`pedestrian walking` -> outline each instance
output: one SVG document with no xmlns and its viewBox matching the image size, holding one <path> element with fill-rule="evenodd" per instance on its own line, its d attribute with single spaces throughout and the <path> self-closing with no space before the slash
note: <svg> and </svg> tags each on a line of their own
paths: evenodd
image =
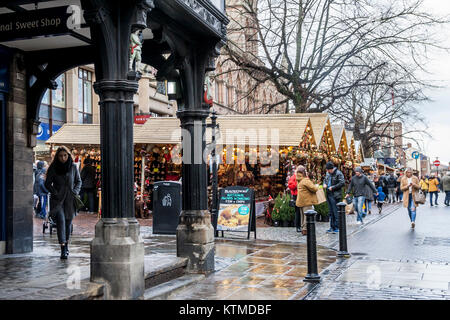
<svg viewBox="0 0 450 320">
<path fill-rule="evenodd" d="M 95 203 L 94 203 L 96 187 L 96 178 L 95 180 L 96 172 L 96 168 L 92 165 L 92 161 L 89 157 L 84 160 L 84 165 L 81 171 L 80 176 L 82 181 L 82 185 L 80 195 L 80 196 L 83 201 L 86 194 L 88 205 L 87 210 L 89 214 L 94 214 L 95 208 Z"/>
<path fill-rule="evenodd" d="M 306 218 L 305 213 L 309 210 L 313 210 L 313 205 L 318 204 L 318 201 L 316 193 L 318 190 L 318 186 L 314 185 L 308 176 L 305 167 L 299 166 L 296 171 L 297 187 L 297 193 L 296 206 L 299 207 L 301 220 L 301 224 L 302 236 L 307 234 L 306 222 Z"/>
<path fill-rule="evenodd" d="M 373 181 L 369 178 L 370 183 L 372 184 L 373 188 L 372 188 L 368 185 L 365 186 L 366 190 L 365 199 L 365 204 L 364 209 L 363 218 L 366 217 L 367 214 L 371 214 L 372 202 L 374 201 L 376 192 L 373 192 L 373 189 L 377 190 Z"/>
<path fill-rule="evenodd" d="M 392 173 L 387 177 L 386 181 L 388 192 L 388 198 L 389 203 L 394 203 L 395 201 L 395 197 L 397 182 L 397 180 L 393 173 Z"/>
<path fill-rule="evenodd" d="M 381 182 L 381 185 L 384 193 L 387 195 L 389 194 L 388 185 L 388 175 L 385 173 L 383 173 L 380 178 Z"/>
<path fill-rule="evenodd" d="M 378 187 L 378 194 L 379 195 L 375 196 L 377 200 L 377 205 L 379 212 L 379 214 L 381 214 L 383 205 L 385 201 L 386 197 L 386 194 L 382 191 L 382 187 Z"/>
<path fill-rule="evenodd" d="M 413 176 L 413 172 L 412 168 L 407 168 L 404 176 L 401 181 L 401 189 L 403 192 L 403 203 L 405 208 L 407 208 L 411 223 L 411 228 L 415 228 L 416 213 L 418 205 L 416 201 L 417 193 L 420 189 L 419 180 L 416 176 Z"/>
<path fill-rule="evenodd" d="M 39 218 L 44 219 L 46 218 L 47 214 L 48 191 L 44 185 L 46 176 L 46 171 L 45 167 L 43 167 L 37 172 L 35 180 L 37 186 L 36 189 L 36 193 L 38 197 L 40 205 L 40 210 L 38 213 Z"/>
<path fill-rule="evenodd" d="M 372 181 L 375 186 L 375 187 L 378 191 L 379 183 L 380 185 L 379 178 L 376 174 L 375 174 L 373 175 L 373 179 Z M 377 204 L 377 200 L 378 201 L 376 196 L 374 196 L 374 204 Z"/>
<path fill-rule="evenodd" d="M 428 189 L 430 196 L 430 205 L 432 208 L 433 204 L 433 195 L 435 195 L 435 204 L 437 207 L 438 203 L 438 195 L 439 191 L 440 191 L 438 187 L 439 183 L 438 178 L 437 180 L 436 176 L 432 176 L 428 181 L 429 189 Z"/>
<path fill-rule="evenodd" d="M 445 200 L 444 202 L 446 206 L 450 206 L 450 171 L 448 171 L 441 181 L 442 185 L 442 188 L 445 193 Z"/>
<path fill-rule="evenodd" d="M 37 164 L 35 163 L 33 163 L 33 176 L 32 174 L 33 182 L 33 209 L 36 217 L 38 217 L 39 211 L 40 211 L 38 207 L 39 202 L 39 198 L 37 195 L 36 172 L 37 174 Z"/>
<path fill-rule="evenodd" d="M 345 178 L 342 172 L 335 167 L 334 163 L 330 161 L 326 165 L 326 170 L 327 172 L 324 180 L 323 187 L 326 191 L 326 196 L 329 209 L 330 223 L 330 228 L 326 231 L 329 233 L 335 233 L 339 232 L 339 219 L 337 207 L 337 203 L 342 202 L 342 189 L 345 185 Z"/>
<path fill-rule="evenodd" d="M 288 183 L 288 187 L 291 192 L 292 197 L 295 203 L 296 203 L 298 191 L 297 189 L 296 168 L 294 165 L 292 168 L 292 176 L 289 178 Z M 297 232 L 301 232 L 301 224 L 300 211 L 299 207 L 295 206 L 295 214 L 294 223 Z"/>
<path fill-rule="evenodd" d="M 403 192 L 402 192 L 400 187 L 401 183 L 401 180 L 403 176 L 402 173 L 400 173 L 398 179 L 397 177 L 396 192 L 396 198 L 398 202 L 402 202 L 403 200 Z"/>
<path fill-rule="evenodd" d="M 429 187 L 428 179 L 424 176 L 422 176 L 419 184 L 420 186 L 421 191 L 424 193 L 425 197 L 427 196 Z"/>
<path fill-rule="evenodd" d="M 68 246 L 72 225 L 72 219 L 76 216 L 75 195 L 79 194 L 82 184 L 79 172 L 73 161 L 72 156 L 67 148 L 63 146 L 57 149 L 55 156 L 47 172 L 47 177 L 45 183 L 45 187 L 49 190 L 51 195 L 50 202 L 51 208 L 50 215 L 54 217 L 56 222 L 58 240 L 61 246 L 61 259 L 66 259 L 69 253 Z"/>
<path fill-rule="evenodd" d="M 347 190 L 347 194 L 346 194 L 345 198 L 349 197 L 350 193 L 354 194 L 353 195 L 353 202 L 354 208 L 357 213 L 357 223 L 362 225 L 363 221 L 363 213 L 362 209 L 364 202 L 366 194 L 366 184 L 373 190 L 376 195 L 378 192 L 368 179 L 363 173 L 362 167 L 357 167 L 355 170 L 355 174 L 352 178 Z"/>
</svg>

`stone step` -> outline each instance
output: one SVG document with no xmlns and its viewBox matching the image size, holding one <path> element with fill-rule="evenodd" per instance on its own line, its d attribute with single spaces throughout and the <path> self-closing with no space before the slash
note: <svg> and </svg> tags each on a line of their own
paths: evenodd
<svg viewBox="0 0 450 320">
<path fill-rule="evenodd" d="M 175 256 L 159 255 L 150 255 L 145 257 L 144 261 L 145 265 L 145 289 L 146 289 L 160 285 L 177 278 L 184 276 L 186 272 L 186 267 L 188 262 L 188 258 L 180 258 Z"/>
<path fill-rule="evenodd" d="M 144 296 L 144 300 L 168 300 L 169 296 L 185 288 L 190 285 L 195 283 L 205 278 L 205 275 L 201 274 L 188 274 L 183 276 L 182 276 L 172 280 L 150 288 L 145 290 Z"/>
</svg>

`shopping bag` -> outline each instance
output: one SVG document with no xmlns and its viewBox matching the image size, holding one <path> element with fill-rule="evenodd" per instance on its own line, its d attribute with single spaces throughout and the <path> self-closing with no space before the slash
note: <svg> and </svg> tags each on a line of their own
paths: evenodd
<svg viewBox="0 0 450 320">
<path fill-rule="evenodd" d="M 326 198 L 325 195 L 323 188 L 319 188 L 317 192 L 316 193 L 317 198 L 318 202 L 318 204 L 320 204 L 326 202 Z"/>
</svg>

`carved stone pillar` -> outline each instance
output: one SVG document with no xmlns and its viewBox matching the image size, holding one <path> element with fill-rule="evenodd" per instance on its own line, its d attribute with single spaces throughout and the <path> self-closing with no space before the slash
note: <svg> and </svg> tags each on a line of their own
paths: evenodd
<svg viewBox="0 0 450 320">
<path fill-rule="evenodd" d="M 140 299 L 144 292 L 144 247 L 139 224 L 134 215 L 133 129 L 133 97 L 138 88 L 137 78 L 130 76 L 128 68 L 130 35 L 132 26 L 145 27 L 143 20 L 147 13 L 141 11 L 150 9 L 149 1 L 132 0 L 128 1 L 113 1 L 99 0 L 95 1 L 83 1 L 86 21 L 89 23 L 96 52 L 95 64 L 97 81 L 93 87 L 100 98 L 100 123 L 102 182 L 102 218 L 95 227 L 95 237 L 91 244 L 91 281 L 99 281 L 107 284 L 106 299 Z"/>
<path fill-rule="evenodd" d="M 208 48 L 193 48 L 188 56 L 184 57 L 180 71 L 180 81 L 183 98 L 177 115 L 180 119 L 183 132 L 182 194 L 182 210 L 177 231 L 177 255 L 189 259 L 187 270 L 192 273 L 208 273 L 214 271 L 214 257 L 215 253 L 214 236 L 214 229 L 211 223 L 211 217 L 207 205 L 207 165 L 203 156 L 206 143 L 203 139 L 206 128 L 206 119 L 209 114 L 209 106 L 203 102 L 204 82 L 205 72 L 210 60 L 212 49 Z"/>
</svg>

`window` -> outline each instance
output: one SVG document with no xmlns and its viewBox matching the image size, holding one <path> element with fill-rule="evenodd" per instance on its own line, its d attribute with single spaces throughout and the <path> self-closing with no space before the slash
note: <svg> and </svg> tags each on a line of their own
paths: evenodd
<svg viewBox="0 0 450 320">
<path fill-rule="evenodd" d="M 227 85 L 225 83 L 224 88 L 224 99 L 225 97 L 224 105 L 228 107 L 229 105 L 229 100 L 228 91 L 229 89 Z"/>
<path fill-rule="evenodd" d="M 161 94 L 166 95 L 167 95 L 166 84 L 166 82 L 164 81 L 158 81 L 157 84 L 156 91 Z"/>
<path fill-rule="evenodd" d="M 92 113 L 92 72 L 84 69 L 79 68 L 78 71 L 78 107 L 79 123 L 91 124 L 93 120 Z"/>
<path fill-rule="evenodd" d="M 219 85 L 216 81 L 215 86 L 215 101 L 218 102 L 219 100 Z"/>
<path fill-rule="evenodd" d="M 49 136 L 63 125 L 66 121 L 66 114 L 65 91 L 65 75 L 63 74 L 54 80 L 57 82 L 58 88 L 54 90 L 46 90 L 46 91 L 41 101 L 41 104 L 39 112 L 39 117 L 41 122 L 48 124 L 49 130 Z"/>
</svg>

